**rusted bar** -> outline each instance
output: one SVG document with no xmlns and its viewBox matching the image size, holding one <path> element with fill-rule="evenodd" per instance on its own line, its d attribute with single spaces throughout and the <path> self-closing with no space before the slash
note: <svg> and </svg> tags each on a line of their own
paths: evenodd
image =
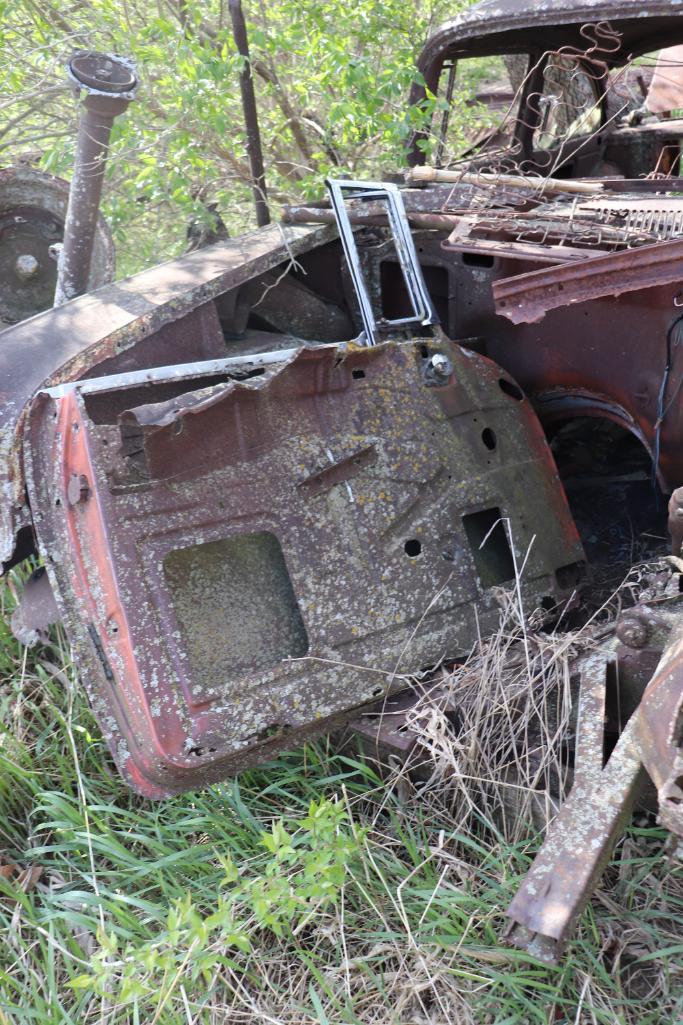
<svg viewBox="0 0 683 1025">
<path fill-rule="evenodd" d="M 441 122 L 437 147 L 435 155 L 435 167 L 441 168 L 444 154 L 451 112 L 451 107 L 455 82 L 457 66 L 457 61 L 452 61 L 448 70 L 448 76 L 446 88 L 445 101 L 446 106 L 443 111 Z"/>
<path fill-rule="evenodd" d="M 257 224 L 261 227 L 269 224 L 271 219 L 267 201 L 267 193 L 260 133 L 250 59 L 248 38 L 241 0 L 230 0 L 229 5 L 235 43 L 237 49 L 243 59 L 240 75 L 240 87 L 247 139 L 247 149 L 252 179 L 252 186 Z"/>
<path fill-rule="evenodd" d="M 576 737 L 574 785 L 585 786 L 598 783 L 604 766 L 604 742 L 607 674 L 612 668 L 609 658 L 600 652 L 587 656 L 581 667 L 581 682 Z"/>
<path fill-rule="evenodd" d="M 675 629 L 655 673 L 646 690 L 638 712 L 637 731 L 643 762 L 658 791 L 659 801 L 659 820 L 666 828 L 683 838 L 683 624 L 679 624 Z"/>
<path fill-rule="evenodd" d="M 335 223 L 335 216 L 332 210 L 303 206 L 284 206 L 282 213 L 282 221 L 287 224 L 312 223 Z M 452 229 L 459 221 L 461 217 L 450 214 L 412 212 L 408 210 L 406 214 L 411 225 L 416 228 L 433 229 Z M 355 209 L 349 206 L 348 213 L 352 225 L 386 226 L 388 222 L 384 205 L 380 203 L 375 204 L 367 203 L 364 209 Z"/>
<path fill-rule="evenodd" d="M 86 92 L 79 126 L 75 166 L 70 189 L 62 249 L 59 258 L 54 306 L 59 306 L 87 291 L 102 188 L 111 131 L 115 117 L 126 109 L 133 96 L 137 81 L 132 62 L 118 56 L 94 52 L 79 52 L 72 57 L 68 65 L 69 76 L 79 89 Z"/>
</svg>

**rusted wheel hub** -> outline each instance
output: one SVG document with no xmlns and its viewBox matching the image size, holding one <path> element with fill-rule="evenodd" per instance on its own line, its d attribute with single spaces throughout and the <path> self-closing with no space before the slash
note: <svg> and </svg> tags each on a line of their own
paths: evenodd
<svg viewBox="0 0 683 1025">
<path fill-rule="evenodd" d="M 50 175 L 25 168 L 7 168 L 0 171 L 0 328 L 20 321 L 51 307 L 53 303 L 57 275 L 56 248 L 62 243 L 69 190 L 69 183 Z M 114 247 L 108 227 L 100 216 L 97 229 L 89 283 L 91 289 L 112 281 L 114 273 Z"/>
</svg>

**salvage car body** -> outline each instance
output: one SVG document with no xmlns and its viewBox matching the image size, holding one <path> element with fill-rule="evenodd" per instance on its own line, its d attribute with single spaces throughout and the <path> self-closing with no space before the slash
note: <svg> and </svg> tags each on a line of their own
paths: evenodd
<svg viewBox="0 0 683 1025">
<path fill-rule="evenodd" d="M 583 140 L 567 129 L 544 165 L 531 145 L 542 111 L 537 98 L 551 55 L 571 56 L 603 88 L 631 57 L 683 39 L 677 4 L 545 3 L 532 9 L 512 3 L 483 3 L 436 34 L 420 62 L 428 88 L 436 90 L 445 61 L 475 55 L 529 53 L 521 106 L 512 121 L 513 147 L 494 160 L 485 143 L 429 180 L 416 138 L 408 189 L 401 192 L 415 254 L 435 314 L 410 324 L 405 258 L 388 224 L 381 186 L 349 202 L 345 258 L 328 200 L 286 209 L 285 219 L 96 290 L 2 332 L 0 557 L 6 570 L 38 552 L 92 703 L 119 769 L 137 791 L 154 798 L 211 782 L 358 715 L 369 704 L 409 688 L 414 677 L 462 656 L 498 622 L 497 588 L 515 587 L 521 611 L 555 607 L 579 586 L 586 559 L 548 443 L 555 425 L 581 417 L 612 420 L 642 442 L 662 490 L 673 491 L 683 480 L 679 345 L 683 209 L 669 152 L 666 177 L 637 177 L 662 167 L 661 146 L 678 146 L 679 123 L 615 126 Z M 661 642 L 633 672 L 634 633 L 624 629 L 583 686 L 579 733 L 591 768 L 558 817 L 555 837 L 510 913 L 537 954 L 554 957 L 589 893 L 646 767 L 657 785 L 665 821 L 680 831 L 681 693 L 676 640 L 646 690 L 674 621 L 658 626 Z M 620 660 L 643 701 L 604 763 L 602 736 L 605 675 Z M 49 619 L 41 570 L 28 583 L 19 615 L 25 637 L 36 637 Z M 367 335 L 352 263 L 377 314 L 378 337 Z M 609 178 L 576 181 L 586 153 Z"/>
</svg>

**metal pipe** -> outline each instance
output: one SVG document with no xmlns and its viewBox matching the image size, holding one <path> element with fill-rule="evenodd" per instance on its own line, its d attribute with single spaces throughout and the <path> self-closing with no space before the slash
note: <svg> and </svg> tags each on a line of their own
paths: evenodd
<svg viewBox="0 0 683 1025">
<path fill-rule="evenodd" d="M 72 57 L 68 65 L 69 76 L 79 90 L 85 91 L 78 133 L 75 165 L 69 195 L 62 248 L 58 260 L 58 273 L 54 306 L 58 306 L 87 291 L 102 188 L 111 131 L 115 117 L 126 109 L 133 96 L 137 81 L 134 67 L 131 62 L 118 56 L 94 52 L 79 52 Z"/>
<path fill-rule="evenodd" d="M 437 147 L 434 160 L 435 167 L 440 168 L 442 164 L 446 143 L 451 112 L 451 108 L 457 68 L 457 61 L 453 60 L 449 66 L 445 100 L 446 106 L 443 111 Z"/>
<path fill-rule="evenodd" d="M 269 224 L 271 220 L 267 200 L 267 193 L 259 124 L 251 67 L 248 38 L 241 0 L 228 0 L 236 48 L 243 59 L 240 74 L 240 87 L 245 125 L 247 136 L 247 150 L 250 168 L 257 224 L 261 227 Z"/>
<path fill-rule="evenodd" d="M 293 206 L 285 205 L 282 211 L 282 221 L 286 224 L 302 224 L 313 223 L 332 224 L 337 222 L 333 211 L 310 206 Z M 444 214 L 433 212 L 407 211 L 406 216 L 411 226 L 415 228 L 443 230 L 452 230 L 468 211 L 456 214 Z M 350 223 L 354 226 L 387 226 L 389 222 L 385 205 L 368 203 L 365 210 L 349 207 L 348 212 Z"/>
</svg>

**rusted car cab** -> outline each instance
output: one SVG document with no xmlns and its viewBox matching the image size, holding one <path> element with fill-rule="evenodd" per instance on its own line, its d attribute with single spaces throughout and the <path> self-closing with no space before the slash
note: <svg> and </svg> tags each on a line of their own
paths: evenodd
<svg viewBox="0 0 683 1025">
<path fill-rule="evenodd" d="M 434 137 L 414 138 L 405 187 L 332 181 L 329 200 L 285 209 L 283 224 L 272 224 L 104 287 L 8 329 L 0 335 L 2 365 L 0 555 L 6 569 L 37 552 L 44 564 L 27 585 L 18 619 L 28 640 L 59 615 L 73 642 L 79 669 L 112 754 L 128 783 L 156 798 L 215 780 L 350 719 L 374 701 L 411 688 L 414 677 L 462 656 L 497 623 L 499 588 L 515 587 L 521 611 L 555 608 L 580 586 L 586 559 L 549 443 L 559 427 L 580 419 L 614 423 L 640 445 L 663 492 L 683 483 L 680 345 L 683 206 L 676 179 L 683 122 L 647 107 L 648 84 L 638 58 L 683 42 L 683 17 L 672 3 L 547 3 L 481 3 L 436 33 L 423 52 L 413 104 L 444 96 L 434 115 Z M 645 688 L 675 622 L 667 620 L 636 695 L 644 698 L 604 765 L 601 729 L 587 735 L 592 770 L 559 815 L 556 837 L 512 912 L 523 937 L 542 956 L 554 957 L 588 895 L 646 767 L 658 787 L 664 819 L 681 832 L 681 682 L 675 645 Z M 473 100 L 504 112 L 472 138 L 453 134 L 456 73 L 479 57 L 500 59 L 510 83 L 484 82 Z M 604 710 L 605 666 L 628 656 L 629 632 L 606 656 L 583 696 Z M 426 306 L 416 315 L 415 294 L 426 296 Z M 356 194 L 338 209 L 343 188 Z"/>
</svg>

